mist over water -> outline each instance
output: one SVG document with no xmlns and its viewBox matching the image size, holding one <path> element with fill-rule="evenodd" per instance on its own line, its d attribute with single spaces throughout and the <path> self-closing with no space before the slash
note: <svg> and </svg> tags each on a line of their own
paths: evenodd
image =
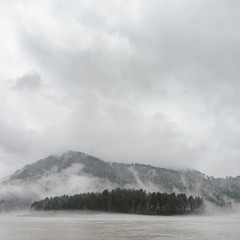
<svg viewBox="0 0 240 240">
<path fill-rule="evenodd" d="M 12 239 L 25 240 L 53 240 L 58 239 L 67 240 L 71 239 L 76 240 L 84 240 L 97 239 L 101 240 L 133 239 L 137 240 L 146 239 L 177 239 L 181 240 L 192 239 L 211 239 L 215 240 L 226 239 L 239 239 L 240 233 L 240 214 L 209 216 L 147 216 L 137 215 L 115 214 L 110 214 L 91 212 L 59 212 L 48 212 L 16 213 L 9 215 L 0 215 L 0 239 L 8 240 Z"/>
</svg>

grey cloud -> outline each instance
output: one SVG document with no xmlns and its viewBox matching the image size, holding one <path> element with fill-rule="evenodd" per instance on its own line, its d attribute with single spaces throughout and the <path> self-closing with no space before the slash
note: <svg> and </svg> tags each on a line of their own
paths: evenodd
<svg viewBox="0 0 240 240">
<path fill-rule="evenodd" d="M 32 143 L 37 135 L 37 133 L 33 131 L 24 129 L 24 125 L 20 124 L 15 125 L 7 123 L 6 121 L 0 119 L 0 148 L 6 152 L 6 153 L 15 154 L 23 154 L 29 151 L 31 148 Z"/>
<path fill-rule="evenodd" d="M 21 91 L 5 92 L 2 97 L 12 110 L 3 108 L 8 117 L 14 117 L 13 110 L 23 107 L 26 112 L 21 118 L 25 125 L 32 125 L 38 130 L 32 136 L 27 129 L 16 126 L 14 131 L 3 131 L 2 149 L 7 152 L 18 152 L 19 160 L 31 155 L 36 157 L 70 149 L 84 151 L 111 161 L 146 162 L 160 166 L 196 168 L 209 174 L 223 175 L 238 174 L 236 170 L 238 156 L 239 120 L 239 64 L 240 58 L 239 38 L 239 4 L 235 1 L 172 1 L 146 1 L 142 0 L 128 2 L 122 1 L 77 1 L 53 1 L 50 6 L 47 1 L 24 1 L 19 5 L 12 0 L 9 6 L 19 6 L 14 9 L 15 16 L 9 13 L 9 21 L 15 29 L 16 43 L 24 57 L 25 66 L 30 66 L 22 69 L 22 75 L 17 73 L 13 76 L 23 76 L 16 80 L 14 90 L 35 91 L 41 89 L 41 93 L 31 99 L 27 96 L 22 96 Z M 12 140 L 15 134 L 20 134 L 25 141 L 14 144 Z M 36 70 L 26 74 L 28 69 Z M 27 145 L 29 150 L 24 152 Z M 231 163 L 236 167 L 230 168 Z"/>
<path fill-rule="evenodd" d="M 15 85 L 14 83 L 13 89 L 21 90 L 34 91 L 38 90 L 44 87 L 44 85 L 41 77 L 40 74 L 34 71 L 31 71 L 29 72 L 23 76 L 17 79 Z"/>
</svg>

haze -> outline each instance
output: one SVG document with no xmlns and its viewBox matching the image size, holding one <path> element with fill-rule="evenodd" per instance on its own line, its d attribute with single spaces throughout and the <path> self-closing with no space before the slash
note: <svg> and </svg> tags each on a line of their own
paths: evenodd
<svg viewBox="0 0 240 240">
<path fill-rule="evenodd" d="M 240 2 L 227 0 L 183 0 L 179 1 L 155 0 L 108 1 L 46 0 L 2 0 L 0 11 L 0 177 L 6 176 L 24 165 L 49 155 L 70 150 L 82 151 L 108 161 L 145 163 L 161 167 L 180 168 L 192 168 L 214 176 L 240 176 L 240 127 L 239 98 L 240 24 Z"/>
</svg>

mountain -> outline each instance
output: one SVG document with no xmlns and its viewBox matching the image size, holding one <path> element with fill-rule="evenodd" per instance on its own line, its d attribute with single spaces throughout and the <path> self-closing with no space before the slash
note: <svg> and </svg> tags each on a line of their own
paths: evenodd
<svg viewBox="0 0 240 240">
<path fill-rule="evenodd" d="M 135 163 L 129 164 L 110 162 L 106 162 L 94 157 L 81 152 L 69 151 L 60 156 L 51 156 L 28 165 L 17 171 L 2 182 L 0 188 L 0 210 L 7 210 L 19 208 L 29 207 L 33 201 L 49 196 L 87 192 L 100 192 L 106 189 L 111 189 L 119 187 L 124 188 L 140 189 L 141 188 L 151 192 L 158 191 L 170 193 L 172 192 L 181 193 L 185 193 L 188 195 L 198 195 L 204 198 L 205 202 L 221 207 L 233 205 L 240 202 L 240 177 L 218 178 L 209 177 L 204 174 L 194 170 L 173 170 Z"/>
</svg>

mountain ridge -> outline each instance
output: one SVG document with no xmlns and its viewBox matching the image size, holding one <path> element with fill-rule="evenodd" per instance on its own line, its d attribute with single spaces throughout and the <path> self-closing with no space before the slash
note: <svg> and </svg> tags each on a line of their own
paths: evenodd
<svg viewBox="0 0 240 240">
<path fill-rule="evenodd" d="M 96 157 L 81 152 L 69 151 L 61 155 L 52 155 L 25 166 L 14 173 L 1 183 L 0 198 L 0 209 L 6 209 L 28 207 L 30 203 L 44 197 L 57 195 L 70 194 L 93 191 L 100 192 L 106 189 L 112 189 L 118 187 L 125 188 L 138 189 L 142 188 L 148 191 L 153 191 L 184 193 L 191 195 L 200 195 L 207 202 L 221 207 L 233 205 L 240 202 L 240 177 L 216 178 L 208 176 L 196 170 L 176 170 L 157 167 L 146 164 L 132 163 L 131 164 L 112 162 L 106 162 Z"/>
</svg>

